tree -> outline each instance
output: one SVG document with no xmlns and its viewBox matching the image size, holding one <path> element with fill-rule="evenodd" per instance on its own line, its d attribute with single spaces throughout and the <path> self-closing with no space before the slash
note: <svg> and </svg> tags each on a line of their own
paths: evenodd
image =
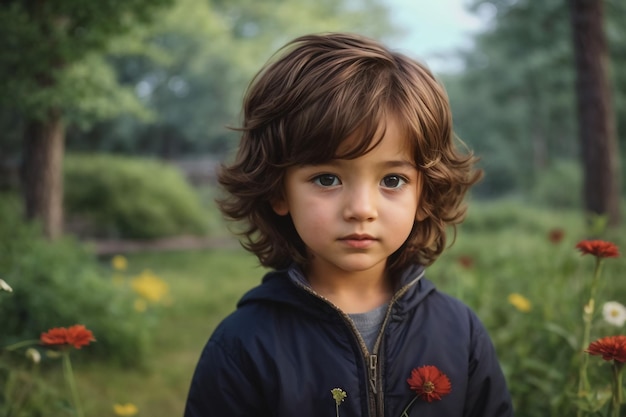
<svg viewBox="0 0 626 417">
<path fill-rule="evenodd" d="M 221 157 L 236 145 L 237 133 L 229 130 L 227 126 L 237 126 L 243 92 L 254 74 L 279 46 L 296 36 L 304 33 L 334 30 L 355 31 L 379 38 L 394 33 L 386 9 L 381 0 L 360 1 L 358 5 L 348 0 L 322 0 L 314 2 L 307 0 L 266 0 L 262 2 L 250 0 L 177 0 L 175 6 L 167 11 L 143 35 L 144 51 L 115 58 L 113 62 L 122 82 L 137 89 L 143 102 L 157 116 L 148 123 L 124 116 L 97 124 L 85 132 L 71 131 L 68 146 L 72 149 L 88 147 L 92 149 L 129 153 L 150 154 L 165 158 L 177 158 L 201 153 Z M 145 49 L 152 50 L 147 60 Z"/>
<path fill-rule="evenodd" d="M 490 195 L 508 192 L 529 192 L 545 170 L 558 158 L 566 158 L 576 156 L 576 147 L 570 139 L 572 134 L 573 107 L 571 103 L 573 76 L 568 26 L 559 23 L 565 7 L 560 0 L 531 1 L 477 0 L 471 6 L 473 11 L 490 10 L 494 16 L 487 29 L 475 37 L 475 48 L 463 53 L 466 71 L 457 76 L 460 90 L 451 98 L 459 131 L 482 156 L 487 175 L 481 187 Z"/>
<path fill-rule="evenodd" d="M 584 203 L 586 211 L 593 214 L 607 216 L 608 224 L 612 226 L 618 225 L 620 220 L 619 205 L 620 198 L 618 180 L 619 155 L 617 151 L 617 137 L 608 71 L 609 55 L 604 30 L 603 0 L 570 0 L 571 19 L 576 72 L 576 89 L 579 137 L 581 146 L 584 177 Z"/>
<path fill-rule="evenodd" d="M 154 8 L 167 4 L 170 0 L 109 0 L 105 2 L 74 0 L 8 0 L 0 4 L 0 77 L 0 109 L 4 112 L 14 111 L 19 115 L 23 126 L 21 179 L 26 218 L 42 220 L 46 236 L 53 239 L 61 234 L 63 217 L 62 204 L 63 192 L 62 167 L 66 122 L 72 118 L 86 120 L 90 118 L 98 119 L 125 110 L 137 110 L 141 107 L 129 91 L 119 87 L 112 71 L 96 53 L 105 50 L 111 38 L 132 29 L 134 24 L 148 21 Z"/>
<path fill-rule="evenodd" d="M 478 191 L 483 195 L 500 195 L 508 191 L 526 196 L 545 195 L 535 192 L 545 188 L 547 175 L 551 175 L 564 166 L 571 168 L 570 174 L 582 174 L 579 161 L 583 152 L 577 133 L 575 60 L 572 42 L 572 28 L 568 17 L 568 3 L 561 0 L 474 0 L 470 6 L 475 13 L 493 15 L 486 29 L 475 37 L 475 48 L 462 52 L 466 70 L 459 74 L 446 75 L 444 79 L 451 88 L 450 93 L 457 131 L 480 155 L 487 174 Z M 608 43 L 612 59 L 605 58 L 616 84 L 614 91 L 618 124 L 626 128 L 626 90 L 620 87 L 626 80 L 626 28 L 623 24 L 626 14 L 623 0 L 605 0 L 607 10 L 606 23 Z M 570 205 L 583 200 L 573 195 Z M 619 171 L 614 171 L 613 178 L 619 178 Z"/>
</svg>

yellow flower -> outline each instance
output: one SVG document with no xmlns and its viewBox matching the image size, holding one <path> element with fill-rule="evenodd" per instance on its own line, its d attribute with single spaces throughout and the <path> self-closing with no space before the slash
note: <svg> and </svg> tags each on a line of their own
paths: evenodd
<svg viewBox="0 0 626 417">
<path fill-rule="evenodd" d="M 130 403 L 125 403 L 127 404 L 114 404 L 113 408 L 114 412 L 117 416 L 132 416 L 138 413 L 138 409 L 134 404 Z"/>
<path fill-rule="evenodd" d="M 345 400 L 344 399 L 347 397 L 347 393 L 340 388 L 335 388 L 331 390 L 331 393 L 337 405 L 338 405 Z"/>
<path fill-rule="evenodd" d="M 332 388 L 331 391 L 332 396 L 336 403 L 336 417 L 339 417 L 339 407 L 340 405 L 344 400 L 347 396 L 346 392 L 340 388 Z"/>
<path fill-rule="evenodd" d="M 169 290 L 168 284 L 150 271 L 149 270 L 145 270 L 138 276 L 132 279 L 131 286 L 136 293 L 145 299 L 152 302 L 159 302 L 168 294 Z"/>
<path fill-rule="evenodd" d="M 532 308 L 531 302 L 525 297 L 520 294 L 516 293 L 511 293 L 508 297 L 508 302 L 514 306 L 518 310 L 522 312 L 529 312 Z"/>
<path fill-rule="evenodd" d="M 111 263 L 114 270 L 119 271 L 124 271 L 127 269 L 128 263 L 127 259 L 123 256 L 121 255 L 117 255 L 112 258 Z"/>
</svg>

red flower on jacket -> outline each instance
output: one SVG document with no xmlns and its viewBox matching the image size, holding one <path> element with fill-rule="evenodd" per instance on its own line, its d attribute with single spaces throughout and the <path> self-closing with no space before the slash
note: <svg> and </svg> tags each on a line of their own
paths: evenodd
<svg viewBox="0 0 626 417">
<path fill-rule="evenodd" d="M 41 334 L 40 341 L 43 345 L 70 345 L 78 349 L 89 344 L 90 342 L 95 341 L 95 339 L 92 332 L 83 325 L 75 325 L 68 328 L 60 327 L 51 329 L 46 332 Z"/>
<path fill-rule="evenodd" d="M 420 397 L 429 403 L 435 400 L 441 400 L 441 398 L 451 392 L 451 383 L 447 376 L 434 366 L 429 365 L 413 369 L 411 373 L 411 377 L 407 380 L 411 390 L 415 391 L 418 397 Z"/>
<path fill-rule="evenodd" d="M 586 352 L 592 355 L 602 356 L 603 359 L 607 361 L 615 361 L 623 363 L 626 362 L 626 336 L 622 335 L 613 336 L 605 337 L 591 343 L 585 351 Z"/>
<path fill-rule="evenodd" d="M 599 240 L 584 240 L 579 242 L 575 247 L 581 251 L 583 255 L 589 254 L 594 256 L 598 258 L 611 258 L 618 257 L 619 255 L 618 247 L 614 244 L 610 242 Z"/>
</svg>

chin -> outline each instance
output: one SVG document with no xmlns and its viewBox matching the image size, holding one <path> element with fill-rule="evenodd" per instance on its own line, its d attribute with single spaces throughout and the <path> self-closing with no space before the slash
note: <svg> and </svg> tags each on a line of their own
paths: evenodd
<svg viewBox="0 0 626 417">
<path fill-rule="evenodd" d="M 386 260 L 374 261 L 370 260 L 366 261 L 361 261 L 347 262 L 339 264 L 336 266 L 346 272 L 353 273 L 366 272 L 376 268 L 382 266 L 386 265 Z"/>
</svg>

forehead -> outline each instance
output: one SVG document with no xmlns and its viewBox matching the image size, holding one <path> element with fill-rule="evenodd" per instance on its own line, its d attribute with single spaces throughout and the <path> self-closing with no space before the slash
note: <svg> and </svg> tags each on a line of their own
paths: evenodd
<svg viewBox="0 0 626 417">
<path fill-rule="evenodd" d="M 393 114 L 385 114 L 375 126 L 375 132 L 368 134 L 360 129 L 342 141 L 335 152 L 335 159 L 352 159 L 367 155 L 373 152 L 382 151 L 389 155 L 394 154 L 398 156 L 403 155 L 404 159 L 409 159 L 413 162 L 413 155 L 414 147 L 406 124 L 401 122 L 401 118 Z"/>
</svg>

